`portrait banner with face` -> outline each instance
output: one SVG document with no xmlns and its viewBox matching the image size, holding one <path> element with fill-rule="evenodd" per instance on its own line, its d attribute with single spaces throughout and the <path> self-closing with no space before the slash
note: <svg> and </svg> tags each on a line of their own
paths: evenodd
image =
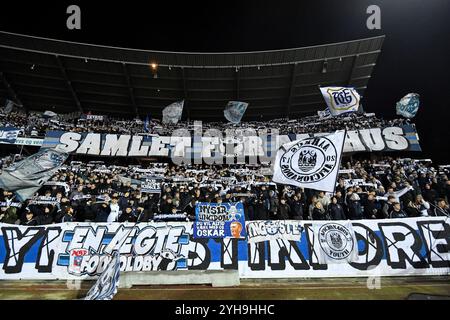
<svg viewBox="0 0 450 320">
<path fill-rule="evenodd" d="M 198 203 L 195 208 L 196 216 L 196 220 L 194 224 L 194 238 L 240 238 L 242 239 L 246 237 L 245 220 L 244 209 L 242 203 L 238 202 L 239 203 Z"/>
</svg>

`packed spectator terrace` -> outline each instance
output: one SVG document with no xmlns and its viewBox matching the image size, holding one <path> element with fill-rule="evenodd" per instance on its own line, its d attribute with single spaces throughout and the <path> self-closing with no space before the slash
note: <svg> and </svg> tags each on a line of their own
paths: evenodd
<svg viewBox="0 0 450 320">
<path fill-rule="evenodd" d="M 224 165 L 218 166 L 201 165 L 175 166 L 170 163 L 151 163 L 143 166 L 126 163 L 108 163 L 108 157 L 103 161 L 69 161 L 34 197 L 23 204 L 15 202 L 12 192 L 3 191 L 0 201 L 2 208 L 1 221 L 31 225 L 76 221 L 106 222 L 111 221 L 156 221 L 160 219 L 179 220 L 194 219 L 195 204 L 199 202 L 243 202 L 247 220 L 286 219 L 376 219 L 427 216 L 441 216 L 450 214 L 448 203 L 450 195 L 450 185 L 447 168 L 436 169 L 429 160 L 397 159 L 371 155 L 372 160 L 362 157 L 345 158 L 341 165 L 339 180 L 334 194 L 271 183 L 271 168 L 267 166 Z M 1 125 L 20 127 L 26 136 L 43 136 L 46 130 L 55 129 L 139 134 L 144 133 L 142 120 L 121 120 L 110 118 L 104 121 L 62 120 L 43 118 L 41 113 L 28 116 L 16 112 L 2 115 Z M 406 124 L 404 119 L 382 120 L 370 114 L 353 115 L 327 120 L 315 116 L 294 120 L 279 120 L 242 123 L 239 127 L 265 128 L 274 127 L 285 133 L 296 132 L 321 132 L 342 129 L 357 129 Z M 169 134 L 173 129 L 186 127 L 186 122 L 166 126 L 156 119 L 148 126 L 154 134 Z M 142 192 L 141 188 L 147 176 L 157 177 L 159 181 L 157 192 Z M 2 158 L 2 168 L 21 159 L 22 155 L 12 155 Z M 222 123 L 208 123 L 203 127 L 224 129 L 230 125 Z"/>
</svg>

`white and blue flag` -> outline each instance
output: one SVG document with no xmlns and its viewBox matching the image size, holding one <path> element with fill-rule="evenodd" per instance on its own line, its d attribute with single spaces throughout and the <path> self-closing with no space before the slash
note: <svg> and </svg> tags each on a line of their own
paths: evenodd
<svg viewBox="0 0 450 320">
<path fill-rule="evenodd" d="M 119 283 L 120 271 L 120 255 L 118 250 L 112 253 L 112 257 L 107 266 L 97 280 L 93 287 L 88 291 L 87 295 L 84 300 L 112 300 L 117 291 Z"/>
<path fill-rule="evenodd" d="M 150 131 L 149 128 L 149 116 L 147 115 L 144 122 L 144 130 L 145 132 L 149 132 Z"/>
<path fill-rule="evenodd" d="M 239 124 L 248 106 L 248 103 L 237 101 L 229 101 L 227 105 L 224 110 L 224 115 L 227 120 L 232 123 Z"/>
<path fill-rule="evenodd" d="M 19 201 L 25 201 L 34 195 L 53 175 L 62 165 L 68 157 L 68 153 L 63 153 L 59 151 L 48 149 L 44 150 L 42 148 L 39 152 L 23 160 L 13 164 L 3 170 L 0 176 L 0 188 L 14 192 Z"/>
<path fill-rule="evenodd" d="M 332 116 L 337 116 L 346 113 L 353 112 L 357 112 L 359 108 L 360 96 L 357 91 L 353 88 L 347 87 L 321 87 L 320 89 L 325 101 Z"/>
<path fill-rule="evenodd" d="M 320 119 L 328 119 L 332 117 L 332 116 L 328 108 L 322 111 L 321 110 L 317 111 L 317 113 Z"/>
<path fill-rule="evenodd" d="M 169 123 L 176 124 L 181 119 L 182 113 L 183 112 L 184 100 L 183 101 L 175 102 L 164 108 L 162 112 L 163 116 L 162 122 L 165 123 Z"/>
<path fill-rule="evenodd" d="M 16 128 L 12 127 L 0 127 L 0 142 L 11 144 L 14 144 L 19 134 L 20 130 Z"/>
<path fill-rule="evenodd" d="M 419 94 L 415 93 L 409 93 L 400 100 L 396 105 L 396 111 L 397 115 L 400 115 L 405 117 L 406 118 L 413 118 L 417 113 L 419 108 L 420 102 L 420 98 Z"/>
</svg>

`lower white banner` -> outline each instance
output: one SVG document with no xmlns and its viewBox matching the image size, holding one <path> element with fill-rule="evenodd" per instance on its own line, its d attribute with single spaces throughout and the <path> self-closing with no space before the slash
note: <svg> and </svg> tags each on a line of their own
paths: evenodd
<svg viewBox="0 0 450 320">
<path fill-rule="evenodd" d="M 176 272 L 180 270 L 238 270 L 241 278 L 365 277 L 372 276 L 445 275 L 450 275 L 450 225 L 447 217 L 422 217 L 399 219 L 336 221 L 250 221 L 246 223 L 248 237 L 215 239 L 193 237 L 193 222 L 147 223 L 132 224 L 128 223 L 69 223 L 30 227 L 5 224 L 0 224 L 0 279 L 74 279 L 97 278 L 107 268 L 114 250 L 120 250 L 120 272 L 166 270 Z"/>
</svg>

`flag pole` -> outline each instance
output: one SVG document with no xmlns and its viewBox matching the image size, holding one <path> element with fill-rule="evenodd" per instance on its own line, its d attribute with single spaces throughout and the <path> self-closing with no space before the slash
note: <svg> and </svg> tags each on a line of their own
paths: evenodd
<svg viewBox="0 0 450 320">
<path fill-rule="evenodd" d="M 340 151 L 339 159 L 337 163 L 338 169 L 336 170 L 338 170 L 333 188 L 333 195 L 335 195 L 336 187 L 337 182 L 339 178 L 339 172 L 340 166 L 342 159 L 343 151 L 345 143 L 345 141 L 347 134 L 347 129 L 344 129 L 344 138 L 342 144 L 341 153 Z"/>
</svg>

